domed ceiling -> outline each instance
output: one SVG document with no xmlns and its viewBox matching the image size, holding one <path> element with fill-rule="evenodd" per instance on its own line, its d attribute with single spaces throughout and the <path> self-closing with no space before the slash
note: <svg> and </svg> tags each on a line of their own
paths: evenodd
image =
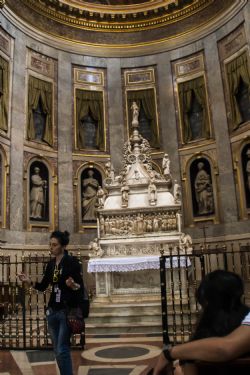
<svg viewBox="0 0 250 375">
<path fill-rule="evenodd" d="M 224 19 L 224 15 L 236 6 L 243 6 L 245 1 L 238 0 L 114 0 L 7 0 L 4 11 L 13 14 L 33 28 L 43 32 L 48 36 L 55 37 L 76 43 L 99 47 L 125 48 L 133 46 L 135 47 L 162 43 L 162 41 L 173 40 L 183 35 L 199 31 L 219 18 Z"/>
<path fill-rule="evenodd" d="M 152 3 L 154 1 L 150 0 L 85 0 L 85 2 L 105 5 L 115 5 L 113 6 L 122 5 L 129 5 L 145 3 L 151 2 Z"/>
</svg>

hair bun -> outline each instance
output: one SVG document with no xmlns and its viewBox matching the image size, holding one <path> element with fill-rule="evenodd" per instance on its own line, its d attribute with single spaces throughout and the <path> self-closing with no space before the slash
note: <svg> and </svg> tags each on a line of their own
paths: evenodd
<svg viewBox="0 0 250 375">
<path fill-rule="evenodd" d="M 66 237 L 70 237 L 70 233 L 66 230 L 64 232 L 64 236 Z"/>
</svg>

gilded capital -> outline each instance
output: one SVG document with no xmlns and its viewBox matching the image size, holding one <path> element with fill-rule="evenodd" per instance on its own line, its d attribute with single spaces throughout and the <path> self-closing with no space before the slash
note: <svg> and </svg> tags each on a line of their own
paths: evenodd
<svg viewBox="0 0 250 375">
<path fill-rule="evenodd" d="M 5 0 L 0 0 L 0 8 L 3 8 L 5 4 Z"/>
</svg>

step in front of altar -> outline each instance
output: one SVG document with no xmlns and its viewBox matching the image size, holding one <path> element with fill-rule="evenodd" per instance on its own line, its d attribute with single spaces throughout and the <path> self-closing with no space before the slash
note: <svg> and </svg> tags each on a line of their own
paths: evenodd
<svg viewBox="0 0 250 375">
<path fill-rule="evenodd" d="M 86 334 L 92 335 L 105 334 L 156 334 L 158 335 L 162 333 L 162 320 L 160 304 L 155 303 L 137 304 L 132 305 L 130 304 L 97 304 L 93 303 L 91 306 L 90 315 L 86 322 Z M 180 333 L 190 332 L 192 330 L 196 320 L 194 312 L 190 313 L 190 310 L 185 308 L 181 311 L 180 307 L 176 307 L 174 312 L 172 306 L 168 310 L 169 332 L 173 334 L 173 327 L 176 327 L 175 330 Z"/>
</svg>

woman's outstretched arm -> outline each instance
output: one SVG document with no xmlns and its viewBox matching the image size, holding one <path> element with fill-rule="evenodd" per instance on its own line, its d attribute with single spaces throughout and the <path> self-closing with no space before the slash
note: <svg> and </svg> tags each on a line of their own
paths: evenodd
<svg viewBox="0 0 250 375">
<path fill-rule="evenodd" d="M 242 325 L 230 334 L 224 337 L 218 338 L 209 338 L 193 341 L 173 347 L 171 350 L 171 356 L 173 359 L 186 360 L 197 360 L 211 362 L 225 362 L 236 358 L 250 351 L 250 325 Z M 165 368 L 169 366 L 169 363 L 162 353 L 159 357 L 154 369 L 154 375 L 159 375 Z"/>
<path fill-rule="evenodd" d="M 241 325 L 230 334 L 224 337 L 218 338 L 209 338 L 205 339 L 197 340 L 184 344 L 176 346 L 172 348 L 171 353 L 172 357 L 176 359 L 187 360 L 189 359 L 194 360 L 198 360 L 212 362 L 224 362 L 238 357 L 246 353 L 250 350 L 250 326 L 246 325 Z"/>
</svg>

